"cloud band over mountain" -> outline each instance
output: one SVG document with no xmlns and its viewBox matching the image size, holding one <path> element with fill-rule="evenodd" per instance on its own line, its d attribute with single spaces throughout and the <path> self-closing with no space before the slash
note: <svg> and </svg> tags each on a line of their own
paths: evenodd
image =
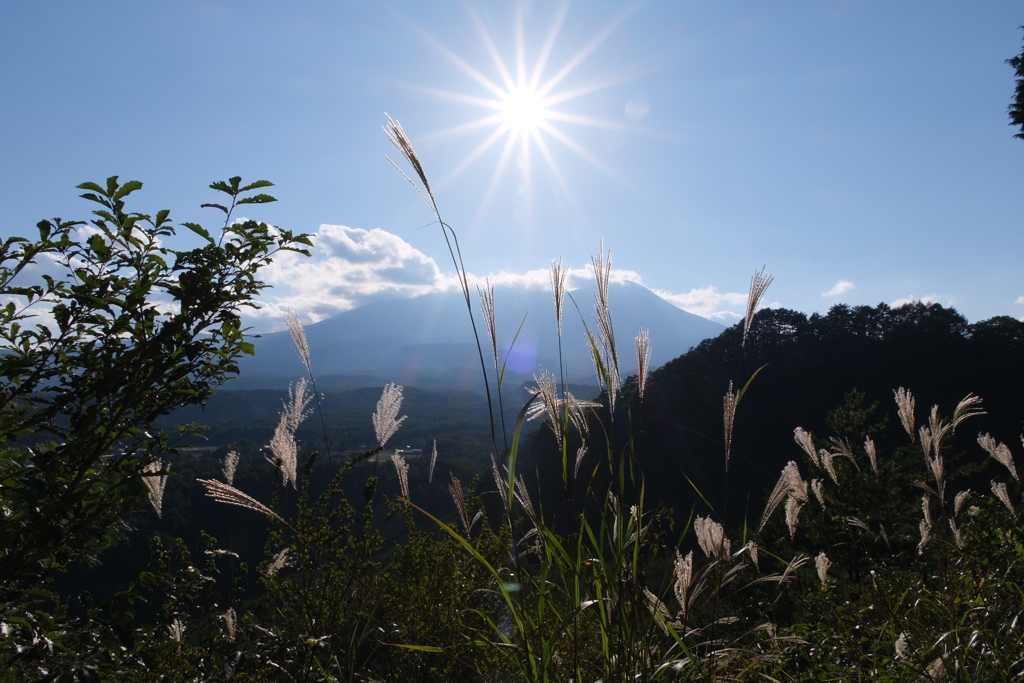
<svg viewBox="0 0 1024 683">
<path fill-rule="evenodd" d="M 249 315 L 251 323 L 261 330 L 280 329 L 283 312 L 294 309 L 306 322 L 315 322 L 384 298 L 410 298 L 433 292 L 450 291 L 458 288 L 457 277 L 441 270 L 434 259 L 420 251 L 398 236 L 378 228 L 368 230 L 339 225 L 323 224 L 313 236 L 314 246 L 310 259 L 295 253 L 282 253 L 262 273 L 263 279 L 272 286 L 263 298 L 263 308 Z M 720 292 L 712 285 L 681 293 L 653 290 L 657 295 L 683 310 L 726 324 L 739 319 L 746 302 L 746 292 Z M 520 273 L 502 272 L 485 275 L 492 285 L 544 289 L 550 289 L 550 272 L 548 267 Z M 589 287 L 594 280 L 592 264 L 578 268 L 568 267 L 567 288 L 572 289 Z M 611 281 L 643 283 L 639 272 L 613 268 Z M 470 285 L 483 284 L 485 277 L 470 274 Z"/>
</svg>

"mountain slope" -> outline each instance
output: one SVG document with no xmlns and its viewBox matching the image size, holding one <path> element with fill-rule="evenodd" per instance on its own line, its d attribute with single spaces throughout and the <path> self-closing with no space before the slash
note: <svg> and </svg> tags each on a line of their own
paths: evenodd
<svg viewBox="0 0 1024 683">
<path fill-rule="evenodd" d="M 408 385 L 481 389 L 480 362 L 464 300 L 460 292 L 430 294 L 412 299 L 382 300 L 307 326 L 306 331 L 316 377 L 325 383 L 355 386 L 392 381 Z M 642 326 L 649 329 L 653 348 L 652 367 L 660 366 L 705 339 L 719 335 L 724 326 L 678 309 L 639 284 L 627 283 L 611 286 L 609 298 L 623 376 L 636 372 L 634 337 Z M 547 290 L 497 288 L 494 302 L 499 352 L 507 361 L 506 385 L 529 379 L 542 367 L 556 372 L 558 364 L 557 330 L 551 294 Z M 241 362 L 241 377 L 231 387 L 277 386 L 305 373 L 287 332 L 268 333 L 256 340 L 257 356 Z M 569 382 L 594 384 L 594 373 L 584 341 L 583 319 L 592 327 L 593 296 L 586 290 L 576 290 L 566 297 L 563 320 L 563 352 Z M 479 303 L 474 293 L 472 304 L 489 371 L 493 370 L 487 333 L 479 312 Z"/>
</svg>

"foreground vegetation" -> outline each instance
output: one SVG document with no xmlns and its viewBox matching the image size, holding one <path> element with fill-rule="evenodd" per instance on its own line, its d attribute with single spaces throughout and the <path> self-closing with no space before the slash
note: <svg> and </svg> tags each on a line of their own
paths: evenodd
<svg viewBox="0 0 1024 683">
<path fill-rule="evenodd" d="M 756 461 L 772 475 L 766 486 L 743 474 L 754 447 L 737 428 L 762 384 L 778 381 L 760 357 L 780 316 L 757 311 L 771 276 L 753 275 L 745 320 L 727 333 L 728 360 L 717 369 L 703 408 L 717 420 L 716 448 L 689 477 L 686 464 L 652 476 L 646 466 L 672 433 L 654 424 L 672 402 L 666 378 L 686 367 L 682 360 L 648 378 L 649 338 L 642 329 L 635 340 L 639 374 L 623 381 L 608 299 L 611 253 L 594 256 L 595 308 L 587 342 L 603 392 L 597 401 L 580 400 L 568 390 L 578 379 L 540 369 L 527 405 L 508 405 L 496 335 L 494 289 L 480 287 L 481 315 L 476 314 L 456 234 L 443 220 L 420 161 L 399 125 L 387 128 L 446 238 L 476 335 L 487 400 L 489 466 L 483 474 L 447 459 L 444 447 L 414 462 L 387 448 L 403 425 L 403 387 L 385 386 L 366 424 L 376 445 L 359 453 L 333 448 L 301 323 L 288 321 L 309 377 L 296 379 L 268 441 L 269 455 L 232 451 L 199 478 L 227 537 L 170 538 L 158 516 L 174 514 L 165 482 L 189 460 L 175 451 L 195 428 L 162 432 L 158 421 L 182 406 L 200 404 L 234 371 L 238 355 L 249 352 L 237 315 L 259 292 L 258 270 L 280 249 L 303 250 L 309 239 L 255 222 L 231 223 L 234 205 L 273 201 L 236 178 L 211 186 L 228 196 L 221 236 L 189 224 L 204 246 L 181 252 L 163 246 L 173 235 L 166 214 L 126 213 L 124 202 L 140 183 L 84 184 L 85 198 L 100 205 L 91 224 L 42 222 L 39 241 L 9 239 L 1 245 L 3 385 L 0 401 L 0 651 L 7 680 L 106 680 L 361 681 L 1004 680 L 1024 675 L 1024 550 L 1017 515 L 1024 503 L 1008 435 L 972 431 L 988 407 L 972 394 L 949 406 L 918 406 L 913 392 L 897 384 L 888 410 L 853 392 L 822 419 L 832 433 L 783 424 L 794 437 L 785 454 Z M 126 583 L 90 593 L 68 578 L 106 557 L 131 532 L 125 524 L 148 499 L 151 563 Z M 564 270 L 555 262 L 551 271 L 556 330 L 564 311 Z M 322 433 L 322 449 L 304 451 L 296 437 L 303 422 Z M 688 491 L 692 505 L 672 509 L 660 493 L 667 485 Z M 47 325 L 28 319 L 35 310 L 52 316 Z M 262 548 L 243 547 L 242 538 L 261 537 Z M 527 439 L 527 424 L 543 427 Z"/>
</svg>

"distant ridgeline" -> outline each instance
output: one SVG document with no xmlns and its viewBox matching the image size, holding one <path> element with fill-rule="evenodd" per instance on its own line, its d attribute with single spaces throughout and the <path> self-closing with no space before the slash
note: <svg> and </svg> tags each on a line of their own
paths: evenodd
<svg viewBox="0 0 1024 683">
<path fill-rule="evenodd" d="M 825 315 L 810 315 L 786 309 L 760 310 L 743 347 L 740 323 L 652 372 L 642 405 L 629 393 L 623 405 L 632 411 L 649 503 L 658 502 L 688 510 L 697 497 L 687 477 L 714 503 L 721 500 L 723 484 L 723 398 L 731 380 L 738 390 L 763 365 L 737 409 L 729 471 L 729 516 L 735 520 L 759 512 L 786 461 L 802 459 L 792 434 L 798 425 L 824 439 L 836 433 L 826 422 L 828 412 L 843 405 L 848 391 L 863 392 L 863 408 L 878 404 L 873 420 L 885 419 L 885 427 L 875 438 L 880 451 L 910 443 L 896 416 L 893 391 L 902 385 L 917 396 L 917 419 L 920 424 L 936 403 L 946 417 L 969 392 L 982 397 L 988 414 L 965 423 L 953 438 L 954 449 L 976 452 L 978 432 L 988 432 L 1018 451 L 1024 415 L 1024 323 L 1006 315 L 972 324 L 952 308 L 918 303 L 898 308 L 836 305 Z M 539 434 L 532 444 L 539 465 L 551 459 L 549 434 Z M 850 443 L 863 444 L 862 426 L 847 425 Z"/>
<path fill-rule="evenodd" d="M 437 292 L 409 299 L 382 299 L 305 327 L 318 387 L 339 389 L 380 386 L 391 381 L 409 387 L 483 391 L 480 362 L 463 296 L 458 292 Z M 719 335 L 724 328 L 721 324 L 682 310 L 638 284 L 627 282 L 610 286 L 610 306 L 621 351 L 620 362 L 623 375 L 637 372 L 633 341 L 642 326 L 649 330 L 653 349 L 652 368 L 665 363 L 705 339 Z M 505 387 L 514 387 L 532 381 L 540 366 L 553 372 L 559 367 L 558 330 L 549 289 L 510 287 L 495 288 L 495 313 L 499 354 L 506 363 Z M 229 389 L 283 388 L 306 372 L 293 348 L 289 332 L 266 333 L 255 341 L 256 357 L 241 359 L 239 378 L 226 385 Z M 562 358 L 570 385 L 595 384 L 595 375 L 584 339 L 584 321 L 592 327 L 593 294 L 586 290 L 575 290 L 565 300 Z M 484 346 L 489 340 L 480 319 L 478 301 L 474 293 L 473 309 Z"/>
</svg>

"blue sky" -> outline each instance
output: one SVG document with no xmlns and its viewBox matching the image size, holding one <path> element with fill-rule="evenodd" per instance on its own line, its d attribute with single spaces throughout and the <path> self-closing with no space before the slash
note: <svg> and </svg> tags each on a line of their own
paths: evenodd
<svg viewBox="0 0 1024 683">
<path fill-rule="evenodd" d="M 1006 115 L 1014 74 L 1004 60 L 1020 52 L 1023 15 L 1019 2 L 743 1 L 411 2 L 216 2 L 108 2 L 3 3 L 0 7 L 0 206 L 0 235 L 30 235 L 41 217 L 84 217 L 88 209 L 73 185 L 115 174 L 144 181 L 135 209 L 171 208 L 177 220 L 217 221 L 197 205 L 215 198 L 206 185 L 232 175 L 273 180 L 278 201 L 250 216 L 320 237 L 314 260 L 283 259 L 266 274 L 275 285 L 256 327 L 271 328 L 286 307 L 314 320 L 385 295 L 410 295 L 452 286 L 451 269 L 439 230 L 416 193 L 384 157 L 396 155 L 381 130 L 385 111 L 401 122 L 424 162 L 444 217 L 459 233 L 469 271 L 493 281 L 544 284 L 550 261 L 562 256 L 582 281 L 603 237 L 621 278 L 640 281 L 682 307 L 727 323 L 736 319 L 751 274 L 764 263 L 775 278 L 765 302 L 805 311 L 826 311 L 833 303 L 864 304 L 919 299 L 953 305 L 973 321 L 997 315 L 1024 316 L 1022 201 L 1024 142 L 1013 139 Z M 502 111 L 482 103 L 508 91 L 501 64 L 517 84 L 517 63 L 525 66 L 524 92 L 545 53 L 538 83 L 552 102 L 532 109 L 507 153 Z"/>
</svg>

